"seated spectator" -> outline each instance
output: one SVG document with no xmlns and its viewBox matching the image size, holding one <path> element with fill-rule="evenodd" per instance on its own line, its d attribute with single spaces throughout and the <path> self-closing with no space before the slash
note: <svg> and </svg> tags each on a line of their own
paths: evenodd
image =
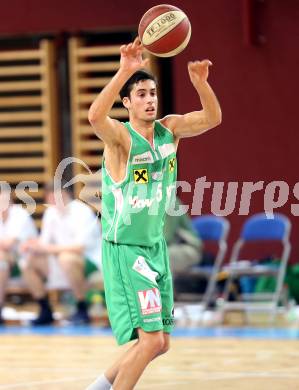
<svg viewBox="0 0 299 390">
<path fill-rule="evenodd" d="M 22 243 L 37 236 L 37 230 L 33 220 L 27 210 L 20 205 L 13 204 L 10 187 L 7 189 L 1 190 L 0 195 L 0 323 L 3 323 L 2 312 L 2 308 L 4 303 L 7 286 L 10 276 L 20 276 L 19 264 L 21 257 L 19 249 Z"/>
<path fill-rule="evenodd" d="M 196 231 L 193 229 L 191 219 L 187 213 L 180 216 L 172 216 L 167 213 L 165 218 L 164 231 L 165 240 L 168 246 L 170 265 L 174 278 L 177 272 L 185 270 L 191 266 L 200 263 L 201 251 L 202 246 L 201 241 L 198 237 Z M 175 205 L 175 209 L 176 211 L 181 203 L 178 197 L 176 198 Z"/>
<path fill-rule="evenodd" d="M 53 322 L 53 313 L 48 298 L 45 283 L 48 273 L 48 264 L 49 256 L 55 256 L 68 280 L 76 301 L 76 313 L 69 319 L 75 324 L 90 323 L 85 296 L 85 279 L 90 273 L 99 269 L 101 252 L 101 234 L 99 221 L 89 206 L 78 200 L 74 200 L 69 188 L 63 188 L 56 191 L 53 184 L 48 184 L 45 189 L 47 208 L 43 216 L 40 237 L 36 240 L 31 240 L 23 245 L 23 251 L 28 254 L 23 271 L 23 275 L 33 296 L 39 304 L 40 308 L 38 317 L 32 321 L 32 325 L 45 325 Z M 58 201 L 60 194 L 62 201 Z"/>
</svg>

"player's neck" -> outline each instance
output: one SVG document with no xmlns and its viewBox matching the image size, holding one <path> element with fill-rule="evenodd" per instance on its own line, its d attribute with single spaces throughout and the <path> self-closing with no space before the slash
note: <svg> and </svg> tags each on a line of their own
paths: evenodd
<svg viewBox="0 0 299 390">
<path fill-rule="evenodd" d="M 153 122 L 139 120 L 135 119 L 131 118 L 133 119 L 130 119 L 130 123 L 134 130 L 136 131 L 145 138 L 152 144 L 153 144 L 154 130 L 154 123 L 156 122 L 152 121 Z"/>
</svg>

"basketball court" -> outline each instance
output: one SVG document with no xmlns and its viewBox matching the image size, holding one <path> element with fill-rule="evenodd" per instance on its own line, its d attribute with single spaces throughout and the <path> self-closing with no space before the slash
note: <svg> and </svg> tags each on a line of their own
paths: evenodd
<svg viewBox="0 0 299 390">
<path fill-rule="evenodd" d="M 136 387 L 136 389 L 190 389 L 194 390 L 201 389 L 215 390 L 230 389 L 269 389 L 278 390 L 283 389 L 294 390 L 299 388 L 299 369 L 298 365 L 299 353 L 298 329 L 268 328 L 223 328 L 213 328 L 179 329 L 175 331 L 171 349 L 167 354 L 151 364 Z M 73 389 L 82 390 L 120 354 L 126 347 L 118 348 L 109 329 L 104 330 L 97 327 L 65 328 L 51 327 L 35 330 L 28 328 L 11 327 L 1 329 L 0 366 L 0 389 L 62 390 Z"/>
<path fill-rule="evenodd" d="M 142 17 L 149 8 L 159 4 L 150 0 L 110 1 L 91 0 L 66 2 L 59 0 L 10 0 L 1 3 L 0 47 L 0 182 L 8 184 L 12 198 L 32 215 L 39 232 L 46 207 L 46 187 L 61 167 L 66 179 L 72 182 L 74 196 L 89 205 L 97 215 L 101 214 L 101 186 L 104 144 L 95 133 L 88 119 L 90 106 L 120 68 L 120 46 L 133 41 L 138 34 L 144 46 L 149 69 L 158 77 L 158 118 L 206 109 L 207 104 L 199 104 L 206 93 L 198 92 L 190 75 L 190 61 L 212 60 L 209 81 L 219 101 L 224 117 L 220 127 L 199 138 L 185 139 L 178 148 L 179 181 L 183 184 L 179 196 L 193 219 L 207 215 L 217 216 L 222 226 L 220 234 L 200 234 L 198 223 L 198 238 L 220 248 L 212 261 L 208 252 L 205 261 L 215 272 L 207 273 L 213 289 L 203 308 L 214 310 L 215 322 L 198 311 L 199 297 L 192 301 L 195 305 L 183 310 L 174 331 L 169 352 L 147 366 L 135 390 L 299 390 L 299 265 L 299 230 L 298 133 L 296 124 L 298 114 L 297 91 L 299 82 L 298 27 L 299 6 L 297 2 L 249 0 L 235 1 L 210 1 L 173 0 L 174 9 L 165 17 L 163 4 L 159 12 Z M 75 306 L 69 283 L 55 266 L 57 260 L 50 264 L 47 285 L 52 306 L 59 310 L 55 325 L 38 327 L 24 325 L 36 316 L 29 289 L 17 275 L 11 278 L 7 292 L 12 297 L 0 304 L 0 313 L 6 325 L 0 325 L 0 390 L 83 390 L 110 366 L 130 345 L 118 347 L 103 311 L 102 277 L 100 271 L 89 285 L 92 325 L 73 326 L 63 323 Z M 243 278 L 244 297 L 253 292 L 261 296 L 272 295 L 272 320 L 278 314 L 275 324 L 270 322 L 264 309 L 259 308 L 257 318 L 249 318 L 236 306 L 231 318 L 224 316 L 225 305 L 233 305 L 240 292 L 215 286 L 248 270 L 253 272 L 252 264 L 237 253 L 245 241 L 253 241 L 250 233 L 242 235 L 243 228 L 251 216 L 277 213 L 285 229 L 271 237 L 268 227 L 258 230 L 258 241 L 276 239 L 285 249 L 282 256 L 268 250 L 251 259 L 264 261 L 256 277 L 267 271 L 263 286 L 258 289 Z M 163 179 L 164 171 L 173 174 L 175 160 L 167 151 L 170 141 L 161 140 L 160 160 L 169 159 L 165 166 L 151 172 L 146 164 L 157 158 L 154 130 L 152 136 L 153 149 L 143 149 L 131 163 L 143 162 L 139 169 L 134 169 L 134 182 L 143 185 Z M 114 120 L 125 122 L 129 119 L 121 98 L 116 98 L 109 114 Z M 146 208 L 154 199 L 132 199 L 132 207 Z M 206 123 L 221 123 L 215 103 Z M 156 295 L 150 304 L 151 315 L 160 305 Z M 119 223 L 116 206 L 110 229 Z M 275 275 L 279 283 L 278 295 L 271 284 Z M 235 257 L 242 266 L 225 267 Z M 170 30 L 159 35 L 159 28 L 167 23 Z M 146 115 L 150 119 L 155 109 L 153 102 Z M 180 300 L 176 294 L 179 307 L 189 301 Z M 217 110 L 219 120 L 210 121 Z M 199 267 L 187 275 L 199 274 Z M 217 298 L 222 302 L 217 313 Z M 198 267 L 204 257 L 200 252 Z M 136 223 L 143 228 L 146 224 Z"/>
</svg>

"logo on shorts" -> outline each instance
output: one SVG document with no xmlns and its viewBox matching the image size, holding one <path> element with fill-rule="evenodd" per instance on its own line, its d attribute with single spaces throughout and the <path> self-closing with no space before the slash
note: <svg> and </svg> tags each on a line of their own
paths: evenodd
<svg viewBox="0 0 299 390">
<path fill-rule="evenodd" d="M 164 319 L 162 320 L 163 326 L 174 326 L 175 322 L 174 319 L 170 318 L 166 318 L 168 319 Z"/>
<path fill-rule="evenodd" d="M 138 295 L 141 308 L 142 315 L 147 315 L 155 313 L 160 313 L 161 311 L 161 299 L 159 290 L 157 288 L 153 288 L 151 289 L 140 291 L 138 291 Z"/>
<path fill-rule="evenodd" d="M 145 323 L 160 322 L 161 322 L 162 318 L 160 317 L 156 317 L 152 318 L 144 318 L 143 321 Z"/>
<path fill-rule="evenodd" d="M 138 256 L 133 266 L 133 269 L 151 281 L 156 285 L 157 285 L 156 278 L 158 275 L 158 273 L 152 270 L 147 263 L 144 257 L 142 256 Z"/>
<path fill-rule="evenodd" d="M 139 184 L 143 184 L 148 183 L 148 172 L 146 168 L 142 169 L 134 169 L 133 171 L 134 175 L 134 179 L 135 183 Z"/>
</svg>

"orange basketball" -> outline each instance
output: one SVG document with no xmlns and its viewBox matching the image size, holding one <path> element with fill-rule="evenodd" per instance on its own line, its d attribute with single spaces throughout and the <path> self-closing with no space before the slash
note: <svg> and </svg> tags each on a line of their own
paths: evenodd
<svg viewBox="0 0 299 390">
<path fill-rule="evenodd" d="M 187 45 L 191 36 L 191 25 L 189 19 L 183 11 L 173 5 L 162 4 L 150 8 L 143 16 L 139 24 L 138 33 L 143 46 L 151 53 L 160 57 L 171 57 L 181 52 Z"/>
</svg>

